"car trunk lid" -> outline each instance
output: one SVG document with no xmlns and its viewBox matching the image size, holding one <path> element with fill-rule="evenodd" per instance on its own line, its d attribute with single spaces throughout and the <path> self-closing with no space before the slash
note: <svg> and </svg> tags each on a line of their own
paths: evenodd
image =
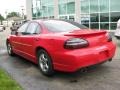
<svg viewBox="0 0 120 90">
<path fill-rule="evenodd" d="M 89 42 L 89 46 L 96 46 L 104 44 L 107 42 L 107 32 L 105 31 L 91 30 L 74 30 L 74 31 L 67 33 L 64 34 L 64 36 L 69 36 L 73 38 L 81 38 L 87 40 Z"/>
</svg>

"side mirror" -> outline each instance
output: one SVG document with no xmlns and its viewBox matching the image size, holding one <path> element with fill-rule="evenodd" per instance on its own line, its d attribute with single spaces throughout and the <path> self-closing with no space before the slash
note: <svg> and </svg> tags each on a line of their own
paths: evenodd
<svg viewBox="0 0 120 90">
<path fill-rule="evenodd" d="M 18 34 L 18 32 L 16 30 L 15 33 L 16 37 Z"/>
<path fill-rule="evenodd" d="M 11 31 L 11 35 L 16 35 L 17 37 L 18 33 L 17 31 L 16 31 Z"/>
</svg>

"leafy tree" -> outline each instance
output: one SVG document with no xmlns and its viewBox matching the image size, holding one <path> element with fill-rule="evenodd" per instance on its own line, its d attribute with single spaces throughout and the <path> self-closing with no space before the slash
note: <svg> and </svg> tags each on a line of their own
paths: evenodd
<svg viewBox="0 0 120 90">
<path fill-rule="evenodd" d="M 4 20 L 4 18 L 0 13 L 0 20 Z"/>
<path fill-rule="evenodd" d="M 0 13 L 0 19 L 2 25 L 2 21 L 4 20 L 4 18 Z"/>
<path fill-rule="evenodd" d="M 7 18 L 8 18 L 16 16 L 16 17 L 20 17 L 20 14 L 17 12 L 10 12 L 9 14 L 8 12 Z"/>
</svg>

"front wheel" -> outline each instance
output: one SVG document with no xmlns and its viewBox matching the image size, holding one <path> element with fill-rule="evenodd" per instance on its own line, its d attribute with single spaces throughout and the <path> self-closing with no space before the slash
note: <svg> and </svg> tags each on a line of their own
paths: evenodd
<svg viewBox="0 0 120 90">
<path fill-rule="evenodd" d="M 10 43 L 8 41 L 7 46 L 7 51 L 10 56 L 13 56 L 14 54 L 12 50 L 12 47 Z"/>
<path fill-rule="evenodd" d="M 43 50 L 39 50 L 37 54 L 38 62 L 38 63 L 40 70 L 42 73 L 43 74 L 47 76 L 52 76 L 54 73 L 53 64 L 51 58 L 46 51 L 42 49 Z"/>
</svg>

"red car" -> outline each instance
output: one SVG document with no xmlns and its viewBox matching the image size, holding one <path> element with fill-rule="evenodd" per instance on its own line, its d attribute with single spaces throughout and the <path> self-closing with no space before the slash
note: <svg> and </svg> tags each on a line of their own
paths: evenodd
<svg viewBox="0 0 120 90">
<path fill-rule="evenodd" d="M 10 35 L 7 39 L 6 41 L 8 53 L 10 55 L 18 54 L 19 55 L 39 65 L 40 69 L 40 70 L 43 74 L 48 76 L 53 74 L 55 70 L 63 71 L 68 72 L 74 72 L 82 68 L 97 64 L 99 64 L 106 61 L 112 60 L 113 57 L 115 53 L 116 46 L 112 41 L 112 39 L 110 35 L 105 31 L 94 30 L 90 30 L 84 26 L 79 24 L 75 22 L 59 20 L 33 20 L 35 21 L 30 21 L 21 26 L 15 33 L 14 35 Z"/>
</svg>

